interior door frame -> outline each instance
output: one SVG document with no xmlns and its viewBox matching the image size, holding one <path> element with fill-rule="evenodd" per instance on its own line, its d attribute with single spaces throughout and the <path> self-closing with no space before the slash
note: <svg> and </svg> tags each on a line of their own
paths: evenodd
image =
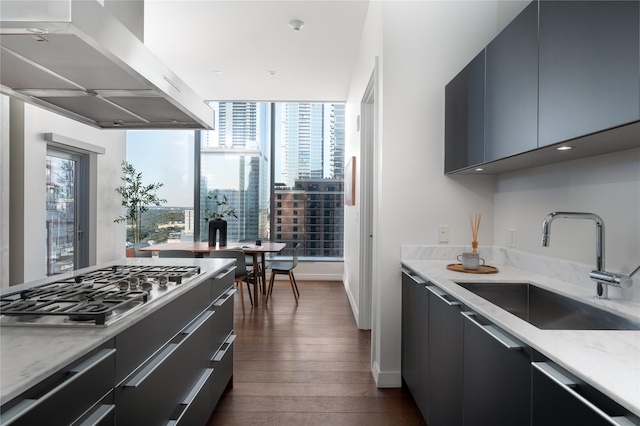
<svg viewBox="0 0 640 426">
<path fill-rule="evenodd" d="M 376 165 L 375 156 L 377 141 L 377 119 L 376 94 L 378 61 L 376 57 L 375 65 L 361 102 L 360 133 L 361 137 L 360 186 L 360 233 L 359 256 L 360 260 L 359 273 L 359 291 L 358 328 L 368 330 L 372 328 L 372 296 L 374 275 L 373 271 L 374 243 L 373 245 L 374 202 L 375 182 L 374 178 Z"/>
</svg>

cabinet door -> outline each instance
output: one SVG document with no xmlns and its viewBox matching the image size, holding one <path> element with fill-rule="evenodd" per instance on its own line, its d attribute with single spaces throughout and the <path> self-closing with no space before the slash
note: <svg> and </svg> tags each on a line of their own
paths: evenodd
<svg viewBox="0 0 640 426">
<path fill-rule="evenodd" d="M 463 321 L 458 303 L 448 299 L 447 295 L 437 287 L 429 286 L 428 304 L 429 308 L 428 332 L 429 338 L 428 355 L 429 359 L 428 370 L 428 382 L 429 416 L 427 421 L 430 426 L 459 426 L 463 424 Z"/>
<path fill-rule="evenodd" d="M 485 52 L 484 50 L 459 73 L 445 88 L 445 173 L 451 172 L 469 167 L 484 162 L 484 134 L 485 70 Z"/>
<path fill-rule="evenodd" d="M 607 397 L 551 362 L 546 361 L 532 362 L 532 426 L 555 426 L 578 425 L 600 426 L 640 424 L 640 419 Z"/>
<path fill-rule="evenodd" d="M 485 161 L 492 161 L 537 148 L 538 106 L 538 27 L 537 23 L 538 13 L 538 4 L 536 0 L 525 8 L 486 48 L 486 66 Z"/>
<path fill-rule="evenodd" d="M 540 1 L 539 90 L 540 113 L 539 122 L 539 145 L 544 146 L 639 120 L 640 116 L 639 41 L 639 1 L 546 1 Z"/>
<path fill-rule="evenodd" d="M 403 272 L 402 293 L 402 353 L 401 357 L 402 367 L 402 377 L 407 387 L 411 393 L 423 416 L 426 420 L 428 413 L 427 388 L 428 338 L 427 322 L 428 316 L 426 281 L 407 272 Z"/>
<path fill-rule="evenodd" d="M 471 426 L 493 426 L 497 425 L 526 426 L 530 424 L 531 410 L 530 406 L 531 390 L 530 368 L 531 356 L 530 350 L 500 330 L 469 313 L 464 312 L 464 424 Z"/>
</svg>

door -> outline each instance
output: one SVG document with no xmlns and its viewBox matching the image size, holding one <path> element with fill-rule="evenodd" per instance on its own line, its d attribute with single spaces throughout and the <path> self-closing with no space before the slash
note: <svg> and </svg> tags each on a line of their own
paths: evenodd
<svg viewBox="0 0 640 426">
<path fill-rule="evenodd" d="M 359 307 L 358 312 L 358 328 L 368 330 L 372 325 L 372 293 L 374 276 L 373 270 L 373 263 L 374 251 L 373 242 L 374 214 L 374 183 L 375 153 L 377 141 L 376 134 L 376 125 L 375 89 L 377 78 L 377 58 L 376 65 L 364 94 L 361 105 L 361 160 L 360 164 L 361 176 L 359 189 L 361 206 L 360 231 Z"/>
<path fill-rule="evenodd" d="M 88 266 L 87 255 L 87 239 L 82 237 L 87 223 L 87 198 L 84 193 L 87 180 L 82 176 L 86 173 L 84 156 L 73 153 L 49 149 L 47 153 L 46 168 L 46 250 L 47 276 L 55 275 Z"/>
</svg>

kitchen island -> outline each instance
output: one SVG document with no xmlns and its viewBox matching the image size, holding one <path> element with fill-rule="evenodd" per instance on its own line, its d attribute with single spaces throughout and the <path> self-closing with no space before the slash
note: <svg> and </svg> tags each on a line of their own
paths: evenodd
<svg viewBox="0 0 640 426">
<path fill-rule="evenodd" d="M 404 269 L 422 278 L 427 285 L 435 286 L 445 292 L 450 299 L 462 305 L 462 310 L 472 311 L 515 339 L 523 343 L 534 351 L 567 371 L 634 414 L 640 417 L 640 330 L 551 330 L 538 328 L 457 284 L 457 282 L 505 283 L 514 282 L 527 282 L 635 321 L 640 321 L 640 304 L 622 299 L 600 300 L 594 298 L 594 291 L 582 286 L 513 266 L 508 255 L 488 263 L 499 268 L 499 272 L 495 274 L 471 274 L 452 271 L 446 268 L 448 264 L 455 263 L 450 260 L 424 260 L 410 253 L 415 250 L 409 248 L 403 251 L 402 265 Z M 492 257 L 490 253 L 485 253 L 484 257 L 488 259 Z"/>
<path fill-rule="evenodd" d="M 97 424 L 111 424 L 115 418 L 118 424 L 139 424 L 140 415 L 146 416 L 146 424 L 177 424 L 191 414 L 190 406 L 201 405 L 197 397 L 202 394 L 210 401 L 213 392 L 220 393 L 231 382 L 233 329 L 233 260 L 215 259 L 128 258 L 35 282 L 9 287 L 1 295 L 55 282 L 61 279 L 89 274 L 101 268 L 148 266 L 158 267 L 169 266 L 198 267 L 198 274 L 183 282 L 169 282 L 167 292 L 151 290 L 149 299 L 120 319 L 106 325 L 2 325 L 0 329 L 0 401 L 2 408 L 0 423 L 20 422 L 21 412 L 37 411 L 38 407 L 47 405 L 47 399 L 54 401 L 67 389 L 72 400 L 90 389 L 74 389 L 72 381 L 81 382 L 82 376 L 91 377 L 94 366 L 100 367 L 99 380 L 92 378 L 91 383 L 106 380 L 106 388 L 96 391 L 101 397 L 70 422 L 51 423 L 49 418 L 47 424 L 78 424 L 102 411 L 106 420 Z M 180 391 L 168 399 L 176 407 L 160 408 L 166 389 L 144 389 L 166 381 Z M 153 421 L 150 412 L 167 410 L 162 420 Z M 198 408 L 200 418 L 209 415 L 213 408 L 205 404 L 205 409 Z M 181 377 L 161 377 L 183 373 L 188 379 L 180 389 Z M 163 371 L 163 364 L 172 367 Z M 136 413 L 136 405 L 143 410 Z"/>
</svg>

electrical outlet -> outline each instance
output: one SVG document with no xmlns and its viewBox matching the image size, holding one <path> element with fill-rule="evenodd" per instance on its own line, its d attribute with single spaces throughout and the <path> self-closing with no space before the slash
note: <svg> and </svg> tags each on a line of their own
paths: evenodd
<svg viewBox="0 0 640 426">
<path fill-rule="evenodd" d="M 449 226 L 445 225 L 441 225 L 439 228 L 438 239 L 439 243 L 449 243 L 450 235 Z"/>
<path fill-rule="evenodd" d="M 515 248 L 516 246 L 516 230 L 514 229 L 509 229 L 509 247 Z"/>
</svg>

